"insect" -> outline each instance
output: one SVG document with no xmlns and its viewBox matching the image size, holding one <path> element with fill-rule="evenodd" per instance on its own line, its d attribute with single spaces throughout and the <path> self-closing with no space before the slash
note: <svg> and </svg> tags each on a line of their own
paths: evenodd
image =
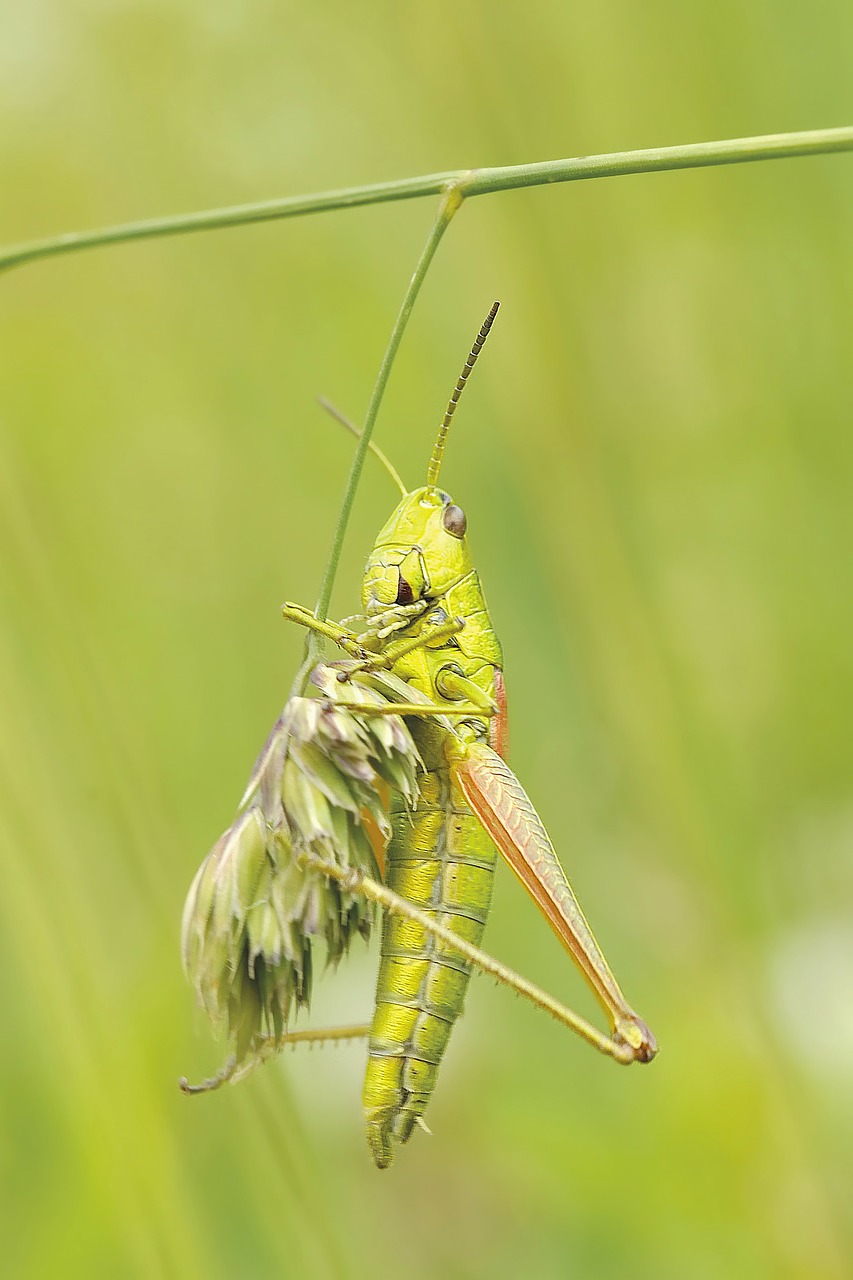
<svg viewBox="0 0 853 1280">
<path fill-rule="evenodd" d="M 650 1062 L 658 1049 L 652 1033 L 626 1001 L 584 917 L 541 820 L 507 762 L 507 710 L 502 655 L 469 548 L 465 512 L 438 484 L 453 413 L 499 308 L 495 302 L 481 329 L 453 392 L 435 441 L 424 486 L 403 493 L 368 557 L 362 587 L 362 616 L 338 624 L 322 621 L 300 605 L 285 604 L 284 617 L 334 640 L 348 656 L 315 672 L 331 715 L 355 717 L 362 726 L 379 721 L 398 724 L 409 734 L 419 763 L 416 787 L 378 785 L 370 800 L 372 845 L 378 880 L 360 868 L 343 868 L 310 850 L 314 871 L 349 895 L 370 897 L 384 907 L 375 1011 L 369 1028 L 355 1029 L 369 1038 L 363 1097 L 368 1143 L 378 1168 L 390 1165 L 395 1143 L 406 1143 L 424 1115 L 453 1026 L 461 1012 L 473 964 L 480 965 L 528 996 L 531 986 L 478 950 L 488 916 L 498 850 L 517 875 L 574 961 L 609 1019 L 609 1038 L 570 1013 L 562 1019 L 618 1062 Z M 258 1057 L 293 1039 L 330 1039 L 343 1032 L 288 1032 L 279 1026 L 253 1046 Z M 241 1072 L 226 1068 L 208 1087 Z M 391 827 L 380 830 L 386 796 Z"/>
</svg>

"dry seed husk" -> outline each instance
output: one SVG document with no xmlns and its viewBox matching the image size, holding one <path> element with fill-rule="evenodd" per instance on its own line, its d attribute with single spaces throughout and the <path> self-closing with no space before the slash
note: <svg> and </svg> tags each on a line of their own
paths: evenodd
<svg viewBox="0 0 853 1280">
<path fill-rule="evenodd" d="M 367 813 L 386 836 L 389 828 L 383 793 L 390 786 L 409 807 L 417 801 L 420 759 L 405 722 L 396 715 L 371 716 L 334 705 L 339 701 L 363 703 L 367 707 L 398 699 L 412 701 L 411 690 L 390 676 L 365 678 L 356 672 L 342 685 L 337 677 L 345 664 L 320 664 L 311 677 L 321 696 L 291 698 L 276 722 L 256 762 L 238 814 L 202 864 L 190 888 L 183 915 L 182 948 L 185 969 L 201 1003 L 216 1026 L 224 1026 L 239 1061 L 249 1056 L 259 1036 L 280 1036 L 294 1012 L 311 1004 L 314 943 L 324 942 L 326 963 L 336 965 L 356 936 L 369 937 L 374 909 L 360 895 L 346 891 L 303 861 L 306 853 L 376 877 L 375 855 L 362 818 Z"/>
</svg>

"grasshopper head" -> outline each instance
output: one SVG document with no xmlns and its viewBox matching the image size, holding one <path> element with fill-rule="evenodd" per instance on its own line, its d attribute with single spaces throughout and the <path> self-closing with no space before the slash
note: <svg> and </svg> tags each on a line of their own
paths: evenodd
<svg viewBox="0 0 853 1280">
<path fill-rule="evenodd" d="M 499 303 L 495 302 L 483 323 L 453 392 L 439 429 L 428 468 L 426 485 L 405 494 L 379 535 L 367 563 L 362 590 L 362 602 L 366 614 L 375 616 L 389 610 L 401 609 L 405 617 L 416 616 L 468 574 L 473 568 L 466 540 L 467 522 L 463 511 L 437 483 L 452 418 L 464 387 L 498 311 Z"/>
<path fill-rule="evenodd" d="M 367 614 L 376 613 L 395 605 L 425 604 L 444 595 L 447 590 L 471 571 L 472 565 L 466 537 L 467 524 L 465 514 L 444 491 L 428 484 L 405 495 L 380 533 L 367 562 L 363 585 L 363 606 Z"/>
</svg>

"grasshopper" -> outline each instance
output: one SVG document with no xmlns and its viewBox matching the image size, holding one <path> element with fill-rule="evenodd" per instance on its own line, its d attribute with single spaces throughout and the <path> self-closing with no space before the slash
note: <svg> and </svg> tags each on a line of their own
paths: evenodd
<svg viewBox="0 0 853 1280">
<path fill-rule="evenodd" d="M 658 1049 L 653 1034 L 626 1001 L 588 925 L 539 816 L 506 761 L 508 720 L 502 654 L 469 548 L 465 512 L 438 483 L 452 417 L 499 307 L 495 303 L 479 332 L 442 419 L 423 486 L 408 492 L 389 466 L 403 494 L 368 557 L 362 585 L 362 616 L 336 623 L 318 619 L 310 610 L 288 602 L 283 616 L 334 641 L 348 657 L 337 664 L 321 664 L 314 675 L 330 715 L 354 717 L 363 728 L 379 721 L 409 735 L 419 762 L 416 787 L 380 778 L 364 810 L 376 875 L 367 858 L 330 861 L 316 845 L 303 854 L 314 870 L 343 895 L 337 909 L 352 912 L 351 903 L 363 897 L 384 907 L 375 1013 L 370 1027 L 289 1033 L 282 1024 L 250 1044 L 255 1061 L 291 1042 L 367 1035 L 368 1059 L 363 1095 L 368 1145 L 378 1168 L 391 1164 L 394 1143 L 406 1142 L 423 1118 L 452 1028 L 462 1009 L 472 968 L 476 965 L 552 1012 L 604 1053 L 623 1063 L 651 1061 Z M 572 958 L 609 1019 L 607 1037 L 478 949 L 489 912 L 498 850 L 525 887 Z M 210 1088 L 247 1070 L 236 1057 L 218 1077 L 186 1091 Z"/>
</svg>

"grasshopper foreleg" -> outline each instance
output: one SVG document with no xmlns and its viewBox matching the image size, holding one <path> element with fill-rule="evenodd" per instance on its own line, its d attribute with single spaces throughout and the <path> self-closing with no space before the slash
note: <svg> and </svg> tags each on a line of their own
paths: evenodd
<svg viewBox="0 0 853 1280">
<path fill-rule="evenodd" d="M 395 715 L 440 717 L 444 716 L 465 718 L 476 717 L 482 718 L 497 714 L 497 710 L 493 708 L 485 709 L 479 704 L 458 703 L 450 705 L 444 705 L 416 702 L 402 702 L 373 705 L 335 700 L 328 703 L 331 707 L 353 711 L 364 717 Z"/>
<path fill-rule="evenodd" d="M 416 636 L 390 644 L 379 654 L 370 654 L 353 665 L 347 675 L 360 671 L 368 672 L 382 670 L 390 670 L 404 657 L 420 648 L 435 645 L 458 634 L 464 629 L 465 620 L 460 617 L 443 621 L 430 629 Z"/>
<path fill-rule="evenodd" d="M 310 609 L 292 602 L 285 602 L 281 610 L 283 618 L 332 641 L 352 657 L 360 661 L 368 660 L 369 655 L 354 633 L 345 627 L 327 620 L 321 622 Z"/>
</svg>

